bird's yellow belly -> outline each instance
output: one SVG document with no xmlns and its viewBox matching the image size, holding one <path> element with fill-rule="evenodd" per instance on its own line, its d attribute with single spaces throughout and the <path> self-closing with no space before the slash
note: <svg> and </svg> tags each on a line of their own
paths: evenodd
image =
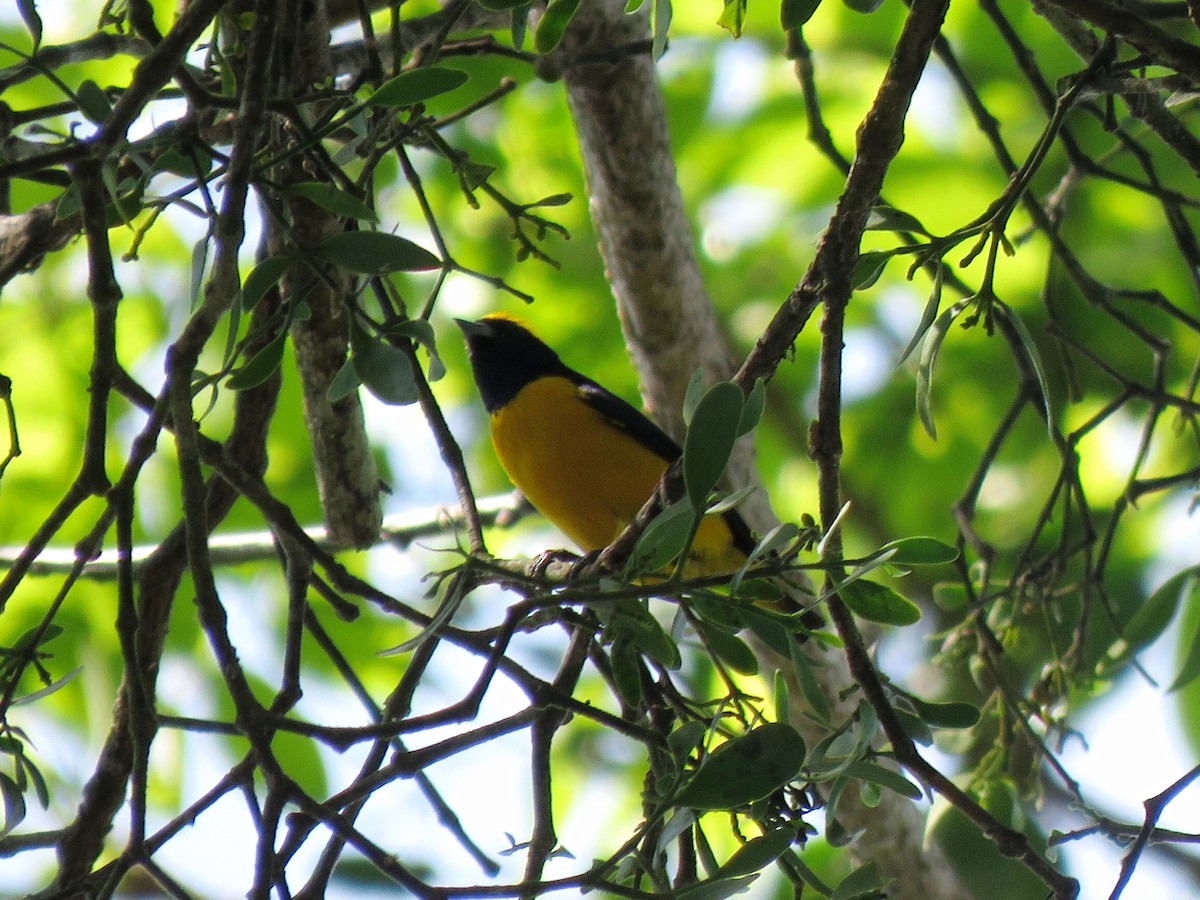
<svg viewBox="0 0 1200 900">
<path fill-rule="evenodd" d="M 565 379 L 551 377 L 536 380 L 524 387 L 515 399 L 491 416 L 491 432 L 497 456 L 510 478 L 532 504 L 585 552 L 606 547 L 628 525 L 651 494 L 667 467 L 666 461 L 614 426 L 579 398 L 577 387 Z M 695 541 L 689 573 L 697 575 L 734 571 L 746 558 L 733 547 L 731 533 L 720 517 L 709 517 L 702 525 Z"/>
</svg>

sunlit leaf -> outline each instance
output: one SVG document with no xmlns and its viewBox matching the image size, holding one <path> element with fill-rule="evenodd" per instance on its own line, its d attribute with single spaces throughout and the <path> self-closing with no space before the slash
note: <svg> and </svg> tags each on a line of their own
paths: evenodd
<svg viewBox="0 0 1200 900">
<path fill-rule="evenodd" d="M 554 50 L 560 42 L 566 29 L 578 8 L 580 0 L 550 0 L 535 30 L 534 43 L 537 53 L 545 55 Z"/>
<path fill-rule="evenodd" d="M 736 38 L 741 36 L 745 20 L 747 5 L 747 0 L 724 0 L 724 7 L 718 19 L 718 24 L 727 30 Z"/>
</svg>

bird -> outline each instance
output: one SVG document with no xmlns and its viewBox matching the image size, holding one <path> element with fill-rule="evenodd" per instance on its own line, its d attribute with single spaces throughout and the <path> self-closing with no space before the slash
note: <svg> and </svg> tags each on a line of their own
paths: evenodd
<svg viewBox="0 0 1200 900">
<path fill-rule="evenodd" d="M 606 548 L 634 518 L 655 489 L 669 465 L 683 454 L 679 445 L 642 412 L 595 381 L 566 365 L 556 352 L 513 316 L 496 312 L 476 321 L 455 319 L 463 333 L 476 385 L 490 420 L 490 435 L 498 459 L 511 480 L 532 505 L 587 554 Z M 683 571 L 689 577 L 732 574 L 742 567 L 755 545 L 754 535 L 736 508 L 706 517 L 699 526 Z"/>
</svg>

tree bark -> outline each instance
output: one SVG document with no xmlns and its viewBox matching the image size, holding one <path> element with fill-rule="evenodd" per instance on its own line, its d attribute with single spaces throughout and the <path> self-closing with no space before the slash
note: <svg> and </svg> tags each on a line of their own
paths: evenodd
<svg viewBox="0 0 1200 900">
<path fill-rule="evenodd" d="M 623 0 L 606 0 L 582 5 L 557 53 L 582 153 L 592 215 L 629 350 L 640 375 L 645 405 L 670 434 L 682 434 L 681 403 L 691 374 L 701 368 L 710 380 L 730 377 L 735 367 L 699 268 L 692 231 L 679 187 L 668 131 L 665 104 L 647 44 L 649 32 L 646 14 L 625 15 Z M 958 900 L 966 895 L 940 849 L 923 845 L 924 816 L 911 802 L 887 792 L 874 809 L 843 800 L 839 817 L 848 830 L 863 832 L 851 849 L 859 860 L 873 862 L 898 896 Z M 853 707 L 837 698 L 853 693 L 853 683 L 842 654 L 811 649 L 823 656 L 818 674 L 837 716 L 847 716 Z M 730 463 L 727 478 L 733 487 L 759 483 L 752 443 L 743 440 Z M 743 511 L 752 528 L 762 532 L 777 523 L 764 492 L 758 491 Z M 790 663 L 760 648 L 763 671 L 791 669 Z M 796 708 L 793 722 L 801 726 L 805 719 Z"/>
</svg>

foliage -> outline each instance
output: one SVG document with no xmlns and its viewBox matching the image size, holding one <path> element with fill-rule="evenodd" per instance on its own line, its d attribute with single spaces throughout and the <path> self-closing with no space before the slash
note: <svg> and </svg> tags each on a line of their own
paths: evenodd
<svg viewBox="0 0 1200 900">
<path fill-rule="evenodd" d="M 1144 676 L 1143 653 L 1174 628 L 1182 648 L 1164 682 L 1186 699 L 1200 673 L 1195 504 L 1200 337 L 1195 138 L 1195 29 L 1182 3 L 1132 8 L 1075 0 L 1004 10 L 990 0 L 941 12 L 936 2 L 628 3 L 645 36 L 608 54 L 659 59 L 681 187 L 694 214 L 705 277 L 744 369 L 730 381 L 695 379 L 682 403 L 684 457 L 636 524 L 599 559 L 503 558 L 556 543 L 510 503 L 472 495 L 469 482 L 504 487 L 478 423 L 451 317 L 518 305 L 571 364 L 631 397 L 634 377 L 603 308 L 606 294 L 560 74 L 572 66 L 570 32 L 598 1 L 406 3 L 359 20 L 368 4 L 316 3 L 332 21 L 278 4 L 112 2 L 50 20 L 48 4 L 22 0 L 0 28 L 2 327 L 0 532 L 12 546 L 0 592 L 0 852 L 21 868 L 12 890 L 107 896 L 147 878 L 170 897 L 202 893 L 212 846 L 238 847 L 239 894 L 307 897 L 390 882 L 418 896 L 521 896 L 576 887 L 625 896 L 720 897 L 766 882 L 820 897 L 879 897 L 888 877 L 860 858 L 848 808 L 937 794 L 927 827 L 978 896 L 1069 896 L 1069 866 L 1046 848 L 1107 834 L 1119 896 L 1143 856 L 1192 838 L 1155 827 L 1197 772 L 1173 773 L 1141 823 L 1118 821 L 1062 761 L 1086 714 L 1122 679 Z M 739 438 L 754 432 L 767 491 L 784 517 L 737 574 L 687 579 L 683 565 L 701 515 L 747 502 L 750 490 L 723 492 L 722 476 Z M 859 684 L 841 697 L 828 692 L 828 654 L 843 654 Z M 879 98 L 926 69 L 911 108 Z M 1198 744 L 1197 704 L 1182 701 L 1179 720 Z M 929 65 L 912 46 L 921 27 L 936 35 Z M 378 484 L 393 487 L 377 547 Z M 858 629 L 886 625 L 881 657 Z M 882 192 L 855 193 L 877 161 Z M 364 431 L 394 434 L 396 446 L 366 445 Z M 958 775 L 925 759 L 935 743 Z M 904 148 L 871 139 L 903 128 Z"/>
</svg>

